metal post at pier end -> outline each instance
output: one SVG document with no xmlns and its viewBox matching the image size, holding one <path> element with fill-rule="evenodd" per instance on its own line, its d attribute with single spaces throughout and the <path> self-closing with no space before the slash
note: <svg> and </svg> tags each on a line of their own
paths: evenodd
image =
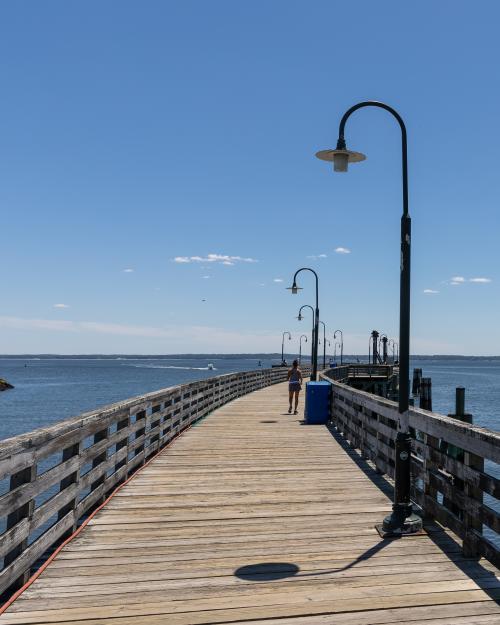
<svg viewBox="0 0 500 625">
<path fill-rule="evenodd" d="M 394 365 L 396 361 L 395 352 L 395 343 L 394 339 L 390 339 L 389 342 L 389 343 L 391 346 L 392 351 L 393 365 Z"/>
<path fill-rule="evenodd" d="M 296 271 L 293 278 L 293 282 L 291 287 L 287 287 L 293 294 L 297 294 L 301 287 L 298 287 L 296 281 L 298 274 L 303 271 L 309 271 L 314 274 L 315 278 L 316 294 L 316 303 L 314 313 L 314 325 L 313 348 L 313 357 L 311 379 L 313 381 L 317 381 L 317 371 L 318 349 L 319 321 L 319 282 L 317 273 L 312 269 L 304 266 Z"/>
<path fill-rule="evenodd" d="M 372 343 L 372 364 L 376 365 L 378 362 L 379 357 L 378 350 L 378 339 L 379 335 L 378 331 L 374 330 L 373 330 L 370 336 Z"/>
<path fill-rule="evenodd" d="M 388 357 L 387 346 L 388 342 L 388 338 L 386 334 L 382 334 L 380 338 L 380 340 L 382 343 L 382 360 L 384 365 L 388 364 L 387 363 Z"/>
<path fill-rule="evenodd" d="M 301 352 L 302 354 L 301 348 L 302 338 L 305 338 L 305 342 L 307 342 L 307 335 L 304 334 L 300 336 L 299 343 L 299 366 L 301 363 Z"/>
<path fill-rule="evenodd" d="M 408 183 L 407 133 L 403 119 L 396 110 L 384 103 L 376 101 L 363 101 L 353 106 L 346 111 L 340 121 L 337 145 L 336 150 L 324 150 L 315 154 L 319 159 L 334 162 L 334 171 L 347 172 L 349 162 L 360 162 L 366 158 L 363 154 L 347 150 L 344 134 L 346 122 L 355 111 L 367 107 L 377 107 L 389 112 L 398 122 L 401 134 L 402 176 L 402 199 L 403 207 L 401 220 L 400 263 L 400 311 L 399 334 L 400 357 L 399 370 L 398 429 L 395 446 L 395 481 L 393 509 L 392 514 L 384 519 L 381 532 L 398 535 L 415 533 L 422 529 L 422 519 L 413 512 L 410 496 L 411 480 L 410 468 L 411 464 L 411 440 L 409 428 L 409 367 L 410 345 L 410 296 L 411 220 L 409 213 Z"/>
<path fill-rule="evenodd" d="M 340 333 L 341 338 L 340 343 L 340 349 L 341 347 L 340 354 L 340 363 L 342 367 L 343 361 L 343 334 L 342 330 L 335 330 L 334 335 L 334 341 L 335 341 L 337 333 Z"/>
<path fill-rule="evenodd" d="M 326 367 L 326 326 L 324 322 L 320 320 L 319 323 L 323 324 L 323 369 L 327 368 Z"/>
<path fill-rule="evenodd" d="M 285 362 L 284 357 L 284 345 L 285 335 L 288 334 L 289 341 L 292 338 L 290 332 L 286 331 L 282 333 L 282 351 L 281 355 L 282 355 L 281 363 L 283 366 Z"/>
<path fill-rule="evenodd" d="M 311 310 L 312 316 L 311 343 L 311 367 L 314 360 L 314 339 L 315 333 L 314 335 L 315 323 L 315 315 L 314 308 L 310 305 L 302 305 L 299 310 L 299 314 L 298 314 L 297 318 L 300 322 L 303 318 L 302 313 L 303 308 L 308 308 Z"/>
</svg>

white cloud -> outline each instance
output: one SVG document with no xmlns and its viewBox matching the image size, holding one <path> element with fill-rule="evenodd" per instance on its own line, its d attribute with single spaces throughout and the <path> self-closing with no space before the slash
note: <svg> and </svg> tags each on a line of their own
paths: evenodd
<svg viewBox="0 0 500 625">
<path fill-rule="evenodd" d="M 327 255 L 325 254 L 319 254 L 317 255 L 310 255 L 306 257 L 309 259 L 315 260 L 320 259 L 327 258 Z"/>
<path fill-rule="evenodd" d="M 351 250 L 347 248 L 343 247 L 337 247 L 334 251 L 339 254 L 350 254 L 351 252 Z"/>
<path fill-rule="evenodd" d="M 205 275 L 201 277 L 204 279 L 210 279 L 210 276 L 209 275 Z"/>
<path fill-rule="evenodd" d="M 66 309 L 70 308 L 70 306 L 66 304 L 60 303 L 58 303 L 53 305 L 53 308 L 58 309 Z"/>
<path fill-rule="evenodd" d="M 130 268 L 127 268 L 122 271 L 125 273 L 130 273 L 134 272 L 134 269 Z"/>
<path fill-rule="evenodd" d="M 481 277 L 476 277 L 467 279 L 463 276 L 455 276 L 450 279 L 449 284 L 453 286 L 461 285 L 467 282 L 485 284 L 492 282 L 491 278 Z"/>
<path fill-rule="evenodd" d="M 424 288 L 423 293 L 428 294 L 437 294 L 440 292 L 437 290 L 429 289 L 425 289 Z"/>
<path fill-rule="evenodd" d="M 283 281 L 283 279 L 279 278 L 275 278 L 274 277 L 273 282 L 278 283 L 282 283 Z"/>
<path fill-rule="evenodd" d="M 227 265 L 233 265 L 238 262 L 247 263 L 254 263 L 258 262 L 257 260 L 249 257 L 235 256 L 209 253 L 206 257 L 196 256 L 178 256 L 173 259 L 173 262 L 180 263 L 202 262 L 207 263 L 221 263 Z"/>
</svg>

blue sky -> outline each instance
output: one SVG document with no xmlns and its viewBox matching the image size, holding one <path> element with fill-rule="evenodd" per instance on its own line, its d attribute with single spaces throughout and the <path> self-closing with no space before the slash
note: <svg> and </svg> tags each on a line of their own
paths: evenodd
<svg viewBox="0 0 500 625">
<path fill-rule="evenodd" d="M 500 5 L 492 0 L 473 3 L 460 0 L 435 2 L 235 1 L 9 1 L 0 7 L 0 74 L 2 89 L 0 124 L 0 204 L 3 223 L 0 234 L 3 270 L 0 322 L 0 353 L 142 353 L 280 351 L 282 330 L 292 331 L 292 348 L 310 325 L 295 319 L 299 305 L 313 302 L 313 280 L 303 274 L 301 295 L 292 297 L 286 289 L 296 268 L 308 264 L 320 273 L 320 313 L 330 332 L 343 328 L 346 352 L 364 353 L 373 327 L 396 337 L 398 323 L 400 184 L 400 135 L 394 120 L 381 110 L 361 110 L 348 121 L 347 145 L 368 155 L 366 162 L 351 167 L 348 175 L 333 174 L 329 165 L 314 158 L 316 150 L 334 147 L 340 115 L 352 104 L 365 99 L 381 99 L 398 109 L 406 121 L 409 135 L 410 210 L 413 220 L 412 295 L 412 352 L 421 353 L 500 354 L 499 306 L 499 197 L 500 90 L 498 76 Z"/>
</svg>

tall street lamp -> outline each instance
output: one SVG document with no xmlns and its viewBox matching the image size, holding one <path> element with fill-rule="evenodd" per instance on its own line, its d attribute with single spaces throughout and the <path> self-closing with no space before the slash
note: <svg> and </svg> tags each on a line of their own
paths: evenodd
<svg viewBox="0 0 500 625">
<path fill-rule="evenodd" d="M 326 366 L 326 326 L 324 322 L 320 320 L 319 323 L 323 324 L 323 367 L 325 370 Z"/>
<path fill-rule="evenodd" d="M 343 334 L 342 330 L 335 330 L 334 335 L 334 341 L 336 338 L 337 333 L 340 333 L 340 338 L 341 336 L 340 343 L 340 363 L 342 366 L 343 362 Z"/>
<path fill-rule="evenodd" d="M 311 380 L 313 381 L 317 381 L 317 370 L 318 348 L 318 336 L 319 314 L 319 299 L 318 295 L 319 287 L 318 275 L 312 268 L 303 267 L 296 271 L 293 278 L 293 282 L 291 287 L 287 287 L 293 294 L 297 294 L 301 287 L 298 287 L 296 281 L 298 274 L 303 271 L 308 271 L 314 274 L 315 278 L 316 294 L 316 302 L 314 314 L 314 325 L 313 348 L 313 358 Z"/>
<path fill-rule="evenodd" d="M 400 360 L 398 417 L 398 429 L 395 447 L 395 478 L 394 501 L 392 514 L 385 518 L 381 528 L 386 532 L 400 534 L 414 533 L 422 529 L 422 519 L 413 512 L 410 496 L 411 479 L 410 475 L 411 457 L 411 439 L 409 429 L 409 363 L 410 341 L 410 274 L 411 240 L 411 219 L 409 214 L 408 189 L 407 140 L 406 128 L 402 118 L 396 110 L 384 103 L 375 101 L 364 101 L 353 106 L 345 112 L 340 122 L 337 146 L 335 150 L 322 150 L 315 155 L 320 159 L 333 162 L 335 172 L 347 172 L 349 162 L 358 162 L 366 159 L 363 154 L 348 150 L 344 136 L 345 125 L 350 116 L 359 109 L 367 107 L 381 108 L 390 113 L 397 121 L 401 130 L 402 150 L 402 200 L 403 208 L 401 220 L 400 265 L 400 312 L 399 341 L 401 356 Z"/>
<path fill-rule="evenodd" d="M 299 364 L 301 364 L 301 358 L 302 350 L 301 348 L 302 338 L 304 338 L 306 343 L 307 343 L 307 336 L 304 334 L 300 336 L 299 343 Z"/>
<path fill-rule="evenodd" d="M 393 364 L 394 364 L 399 361 L 399 349 L 398 344 L 394 339 L 390 339 L 389 342 L 391 344 L 393 359 Z"/>
<path fill-rule="evenodd" d="M 281 355 L 282 355 L 281 363 L 283 366 L 285 362 L 284 357 L 284 345 L 285 335 L 288 334 L 288 338 L 290 341 L 292 337 L 291 336 L 290 332 L 286 331 L 282 333 L 282 351 Z"/>
<path fill-rule="evenodd" d="M 337 342 L 335 342 L 334 345 L 334 362 L 336 362 L 337 346 L 341 347 L 341 343 Z"/>
<path fill-rule="evenodd" d="M 311 310 L 312 316 L 311 342 L 311 367 L 314 360 L 314 343 L 315 321 L 315 315 L 313 307 L 309 305 L 302 305 L 299 310 L 299 314 L 298 314 L 297 318 L 300 322 L 304 318 L 301 311 L 305 308 L 309 308 Z"/>
</svg>

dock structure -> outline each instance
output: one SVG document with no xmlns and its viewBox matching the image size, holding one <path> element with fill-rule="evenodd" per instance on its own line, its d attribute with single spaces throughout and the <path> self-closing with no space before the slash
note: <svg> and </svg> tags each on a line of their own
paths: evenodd
<svg viewBox="0 0 500 625">
<path fill-rule="evenodd" d="M 426 512 L 425 533 L 396 539 L 382 539 L 374 527 L 391 510 L 391 443 L 396 409 L 392 402 L 349 387 L 341 375 L 348 376 L 348 368 L 323 374 L 332 383 L 332 423 L 328 426 L 305 424 L 302 415 L 287 414 L 287 385 L 280 383 L 285 373 L 237 374 L 209 387 L 178 387 L 166 395 L 148 396 L 125 409 L 143 415 L 144 423 L 128 422 L 127 445 L 140 441 L 142 465 L 90 519 L 82 530 L 60 550 L 43 571 L 0 616 L 0 624 L 57 623 L 61 625 L 185 625 L 244 622 L 248 625 L 365 625 L 391 623 L 431 625 L 492 624 L 500 622 L 500 574 L 494 545 L 482 533 L 483 522 L 496 527 L 497 514 L 482 501 L 482 489 L 494 494 L 498 481 L 484 472 L 474 451 L 484 450 L 486 457 L 497 457 L 497 434 L 414 408 L 411 419 L 423 429 L 415 433 L 415 496 Z M 439 441 L 445 427 L 451 443 L 462 442 L 462 455 L 448 456 Z M 38 541 L 23 547 L 1 575 L 10 570 Z M 76 518 L 79 497 L 61 517 Z M 182 421 L 193 426 L 172 441 L 174 428 L 183 429 Z M 29 515 L 17 523 L 33 523 L 34 510 L 21 509 Z M 116 445 L 116 429 L 110 426 L 106 436 Z M 456 507 L 453 512 L 444 506 L 440 492 Z M 148 461 L 146 436 L 156 449 Z M 116 458 L 94 465 L 117 466 Z M 101 482 L 92 492 L 108 492 Z M 463 482 L 449 478 L 452 468 Z M 12 529 L 3 534 L 13 545 Z M 161 450 L 160 436 L 171 443 Z M 131 449 L 122 459 L 136 457 Z M 220 405 L 208 411 L 207 402 Z M 428 472 L 420 488 L 416 482 Z"/>
</svg>

